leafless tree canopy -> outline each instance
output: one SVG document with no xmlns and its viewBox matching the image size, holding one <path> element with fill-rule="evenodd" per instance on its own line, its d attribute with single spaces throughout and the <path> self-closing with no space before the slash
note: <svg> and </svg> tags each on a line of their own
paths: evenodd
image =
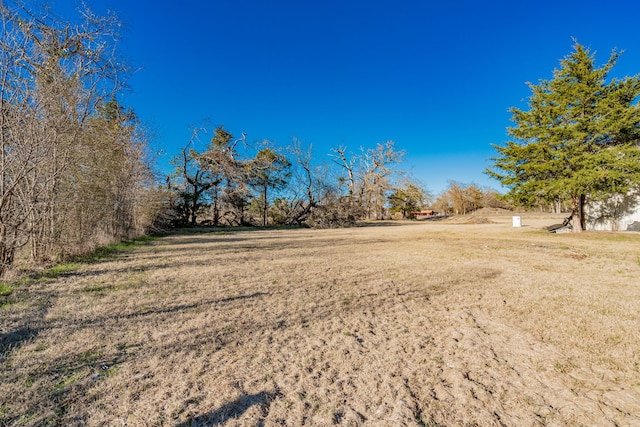
<svg viewBox="0 0 640 427">
<path fill-rule="evenodd" d="M 490 208 L 511 209 L 511 206 L 496 191 L 489 188 L 482 188 L 473 183 L 469 184 L 465 184 L 450 180 L 448 188 L 437 197 L 432 204 L 432 208 L 442 214 L 447 215 L 462 215 L 470 213 L 481 208 Z"/>
<path fill-rule="evenodd" d="M 175 223 L 185 225 L 207 224 L 218 225 L 230 225 L 247 224 L 264 226 L 269 224 L 304 225 L 316 227 L 341 227 L 353 225 L 362 220 L 388 218 L 390 211 L 390 194 L 405 180 L 399 168 L 404 152 L 396 149 L 392 141 L 377 144 L 375 148 L 363 149 L 355 155 L 342 146 L 332 150 L 326 162 L 319 162 L 312 149 L 296 139 L 287 147 L 280 149 L 268 141 L 255 144 L 247 143 L 246 134 L 237 139 L 221 126 L 214 130 L 212 139 L 206 148 L 198 150 L 193 148 L 202 135 L 207 134 L 206 128 L 198 128 L 180 155 L 174 159 L 175 172 L 167 180 L 172 199 Z"/>
<path fill-rule="evenodd" d="M 122 88 L 128 70 L 117 59 L 116 51 L 118 23 L 114 16 L 97 17 L 88 9 L 81 10 L 79 24 L 68 22 L 51 15 L 45 9 L 37 12 L 18 1 L 0 3 L 0 177 L 0 275 L 14 263 L 18 251 L 28 252 L 32 261 L 45 262 L 82 252 L 110 240 L 130 237 L 146 226 L 139 221 L 144 215 L 141 205 L 147 195 L 142 191 L 148 179 L 148 169 L 145 157 L 145 139 L 134 114 L 120 106 L 115 97 Z"/>
</svg>

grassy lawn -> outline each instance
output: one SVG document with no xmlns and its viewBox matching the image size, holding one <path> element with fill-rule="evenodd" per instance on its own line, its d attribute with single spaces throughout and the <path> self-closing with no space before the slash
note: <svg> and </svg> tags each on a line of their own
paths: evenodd
<svg viewBox="0 0 640 427">
<path fill-rule="evenodd" d="M 512 228 L 511 216 L 465 217 L 445 221 L 326 230 L 248 230 L 170 235 L 90 263 L 80 263 L 62 274 L 43 275 L 38 280 L 0 286 L 0 425 L 256 426 L 297 425 L 439 426 L 640 425 L 640 236 L 636 233 L 547 234 L 541 227 L 558 222 L 558 217 L 523 215 L 523 228 Z"/>
</svg>

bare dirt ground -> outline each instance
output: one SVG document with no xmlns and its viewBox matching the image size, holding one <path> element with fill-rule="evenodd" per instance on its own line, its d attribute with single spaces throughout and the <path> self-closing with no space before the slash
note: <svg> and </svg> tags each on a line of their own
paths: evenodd
<svg viewBox="0 0 640 427">
<path fill-rule="evenodd" d="M 523 215 L 523 228 L 512 228 L 511 216 L 487 215 L 442 221 L 336 230 L 281 230 L 229 232 L 168 236 L 154 241 L 116 259 L 83 266 L 64 277 L 23 285 L 0 310 L 0 335 L 3 344 L 0 359 L 0 425 L 175 426 L 584 426 L 640 426 L 640 235 L 631 233 L 548 234 L 540 229 L 561 217 Z"/>
</svg>

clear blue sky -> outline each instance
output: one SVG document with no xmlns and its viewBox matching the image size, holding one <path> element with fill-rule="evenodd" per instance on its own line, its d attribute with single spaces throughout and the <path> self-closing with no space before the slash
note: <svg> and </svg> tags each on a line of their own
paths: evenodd
<svg viewBox="0 0 640 427">
<path fill-rule="evenodd" d="M 214 125 L 221 124 L 236 136 L 245 131 L 250 141 L 269 139 L 285 146 L 294 137 L 313 146 L 317 157 L 323 160 L 331 147 L 344 145 L 355 151 L 390 139 L 407 152 L 405 166 L 433 193 L 441 192 L 450 180 L 501 188 L 483 173 L 495 153 L 489 144 L 506 142 L 506 127 L 510 125 L 509 106 L 524 107 L 530 92 L 524 82 L 550 78 L 560 59 L 572 52 L 573 38 L 595 51 L 598 64 L 605 62 L 613 48 L 626 50 L 611 75 L 619 77 L 640 73 L 640 3 L 635 0 L 528 1 L 506 0 L 421 1 L 279 0 L 86 0 L 98 14 L 112 9 L 124 23 L 121 52 L 138 71 L 130 80 L 131 92 L 123 99 L 157 135 L 151 148 L 165 152 L 160 158 L 161 167 L 189 140 L 190 127 L 208 117 Z M 48 0 L 62 8 L 76 0 Z"/>
</svg>

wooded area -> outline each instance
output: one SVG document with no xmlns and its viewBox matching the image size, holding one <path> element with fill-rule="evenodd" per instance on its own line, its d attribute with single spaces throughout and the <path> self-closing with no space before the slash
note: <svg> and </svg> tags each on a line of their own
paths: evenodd
<svg viewBox="0 0 640 427">
<path fill-rule="evenodd" d="M 149 137 L 134 111 L 119 102 L 131 71 L 118 55 L 119 23 L 115 16 L 96 16 L 86 6 L 75 20 L 66 20 L 16 1 L 1 3 L 2 33 L 0 47 L 0 276 L 19 263 L 31 266 L 45 265 L 92 251 L 96 247 L 172 227 L 300 225 L 325 228 L 351 226 L 364 219 L 410 218 L 427 207 L 443 215 L 466 214 L 483 207 L 504 208 L 523 206 L 559 212 L 568 208 L 574 213 L 574 230 L 580 230 L 584 220 L 583 206 L 587 200 L 600 200 L 630 191 L 640 180 L 639 117 L 637 98 L 640 93 L 640 78 L 611 79 L 607 78 L 619 55 L 614 51 L 605 66 L 596 68 L 593 54 L 578 43 L 551 80 L 531 85 L 530 111 L 512 108 L 515 126 L 507 130 L 514 140 L 496 148 L 495 166 L 486 172 L 510 190 L 506 197 L 491 189 L 453 181 L 440 195 L 432 195 L 402 167 L 404 152 L 391 140 L 353 151 L 341 145 L 319 155 L 298 139 L 283 147 L 268 141 L 253 141 L 243 132 L 238 138 L 222 126 L 203 125 L 192 130 L 192 135 L 172 161 L 173 170 L 158 173 L 149 157 Z"/>
<path fill-rule="evenodd" d="M 123 87 L 128 71 L 114 53 L 117 42 L 117 22 L 113 16 L 98 17 L 85 8 L 79 23 L 67 22 L 46 14 L 39 15 L 19 4 L 14 6 L 0 5 L 2 21 L 0 44 L 0 238 L 0 275 L 14 263 L 18 251 L 28 252 L 28 258 L 37 263 L 46 263 L 90 250 L 98 245 L 139 235 L 153 222 L 151 173 L 146 156 L 146 138 L 133 112 L 125 109 L 116 101 L 116 96 Z"/>
</svg>

